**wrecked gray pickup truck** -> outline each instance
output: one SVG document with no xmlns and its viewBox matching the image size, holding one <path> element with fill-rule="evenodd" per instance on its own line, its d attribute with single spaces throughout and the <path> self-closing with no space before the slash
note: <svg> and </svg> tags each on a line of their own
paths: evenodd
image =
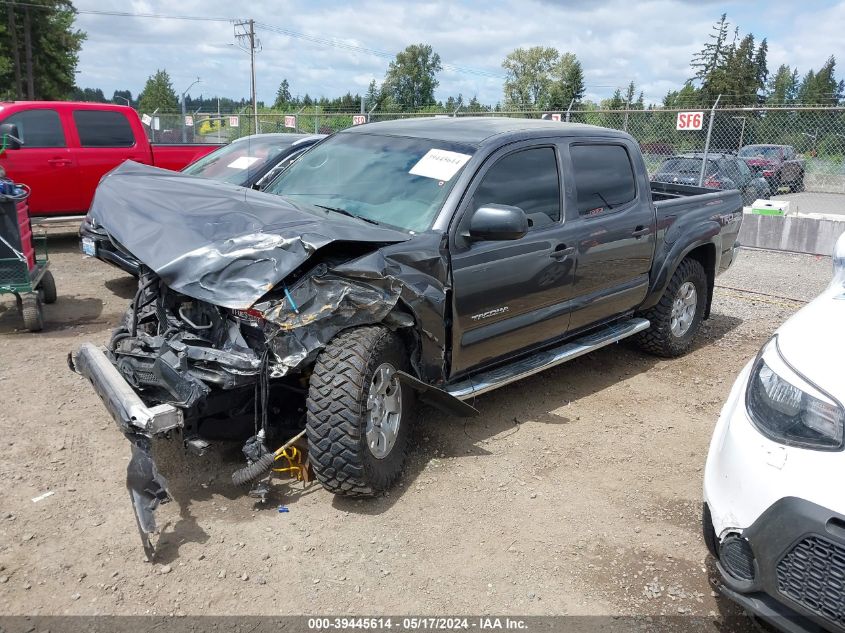
<svg viewBox="0 0 845 633">
<path fill-rule="evenodd" d="M 127 482 L 144 542 L 149 552 L 156 505 L 168 499 L 167 487 L 150 456 L 153 438 L 175 437 L 200 454 L 213 439 L 234 436 L 243 440 L 246 465 L 232 476 L 261 495 L 264 478 L 295 434 L 306 432 L 308 459 L 317 479 L 332 493 L 369 496 L 390 488 L 402 470 L 416 398 L 456 415 L 476 414 L 469 402 L 478 395 L 632 335 L 650 352 L 672 357 L 685 352 L 710 309 L 715 276 L 733 261 L 742 210 L 739 193 L 650 182 L 637 144 L 628 134 L 600 128 L 535 120 L 450 118 L 386 122 L 347 129 L 314 146 L 262 193 L 129 163 L 111 172 L 100 184 L 91 213 L 119 248 L 126 249 L 143 264 L 134 301 L 105 350 L 85 343 L 70 361 L 73 368 L 89 379 L 133 447 Z"/>
</svg>

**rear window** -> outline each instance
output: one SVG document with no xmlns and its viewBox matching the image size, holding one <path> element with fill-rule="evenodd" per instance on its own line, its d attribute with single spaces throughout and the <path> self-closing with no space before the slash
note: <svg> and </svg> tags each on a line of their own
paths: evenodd
<svg viewBox="0 0 845 633">
<path fill-rule="evenodd" d="M 632 165 L 627 151 L 623 146 L 608 144 L 579 144 L 571 146 L 570 151 L 577 194 L 577 207 L 580 215 L 593 215 L 625 205 L 636 197 L 636 185 Z"/>
<path fill-rule="evenodd" d="M 124 113 L 113 111 L 79 110 L 72 113 L 76 125 L 82 147 L 132 147 L 135 143 L 134 135 L 130 124 Z"/>
<path fill-rule="evenodd" d="M 64 133 L 59 115 L 55 110 L 43 109 L 16 112 L 1 122 L 7 124 L 13 124 L 17 126 L 19 138 L 23 141 L 24 149 L 33 148 L 66 147 L 66 143 Z"/>
</svg>

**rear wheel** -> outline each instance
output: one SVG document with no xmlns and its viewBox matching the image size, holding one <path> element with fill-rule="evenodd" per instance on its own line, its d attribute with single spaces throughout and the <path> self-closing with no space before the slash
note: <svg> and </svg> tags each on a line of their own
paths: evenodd
<svg viewBox="0 0 845 633">
<path fill-rule="evenodd" d="M 791 191 L 796 192 L 803 192 L 805 189 L 805 174 L 802 170 L 798 177 L 791 187 Z"/>
<path fill-rule="evenodd" d="M 31 332 L 37 332 L 43 330 L 43 308 L 41 298 L 38 292 L 28 293 L 22 296 L 22 316 L 25 328 Z"/>
<path fill-rule="evenodd" d="M 42 277 L 38 287 L 43 293 L 43 299 L 44 303 L 49 304 L 55 303 L 57 299 L 57 291 L 54 277 L 48 269 Z"/>
<path fill-rule="evenodd" d="M 707 277 L 703 267 L 699 261 L 687 258 L 680 263 L 657 305 L 644 312 L 643 316 L 651 322 L 650 328 L 638 335 L 635 340 L 644 351 L 663 357 L 677 357 L 688 351 L 703 319 L 708 289 Z"/>
<path fill-rule="evenodd" d="M 386 490 L 396 482 L 404 465 L 409 435 L 409 415 L 412 409 L 413 392 L 399 382 L 396 372 L 408 370 L 407 354 L 399 336 L 379 325 L 345 331 L 330 342 L 318 357 L 310 381 L 307 403 L 307 432 L 310 462 L 317 478 L 325 488 L 336 494 L 351 496 L 371 496 Z"/>
</svg>

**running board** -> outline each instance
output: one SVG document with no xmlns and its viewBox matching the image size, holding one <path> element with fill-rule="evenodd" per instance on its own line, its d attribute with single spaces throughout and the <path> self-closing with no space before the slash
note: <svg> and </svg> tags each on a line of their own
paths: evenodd
<svg viewBox="0 0 845 633">
<path fill-rule="evenodd" d="M 648 328 L 651 323 L 646 319 L 634 318 L 629 320 L 612 324 L 568 342 L 558 347 L 543 351 L 527 358 L 518 360 L 510 364 L 481 373 L 446 387 L 446 393 L 460 400 L 466 400 L 501 387 L 568 361 L 638 333 Z"/>
</svg>

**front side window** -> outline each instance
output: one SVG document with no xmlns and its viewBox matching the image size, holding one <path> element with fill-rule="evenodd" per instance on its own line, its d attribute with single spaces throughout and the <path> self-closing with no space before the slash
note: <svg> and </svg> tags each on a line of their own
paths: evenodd
<svg viewBox="0 0 845 633">
<path fill-rule="evenodd" d="M 610 144 L 578 144 L 571 146 L 570 151 L 577 194 L 577 206 L 579 214 L 583 216 L 595 215 L 621 207 L 635 199 L 636 195 L 636 184 L 632 165 L 627 151 L 623 146 Z"/>
<path fill-rule="evenodd" d="M 560 186 L 556 156 L 553 148 L 545 147 L 519 151 L 502 158 L 487 172 L 473 195 L 471 206 L 473 211 L 488 204 L 498 204 L 519 207 L 525 212 L 531 228 L 540 228 L 557 222 L 561 219 Z"/>
<path fill-rule="evenodd" d="M 23 149 L 36 148 L 66 147 L 65 137 L 59 115 L 55 110 L 45 109 L 37 109 L 18 112 L 11 115 L 1 123 L 12 124 L 17 126 L 19 138 L 23 141 Z"/>
<path fill-rule="evenodd" d="M 90 110 L 77 110 L 72 114 L 76 125 L 82 147 L 131 147 L 136 143 L 129 121 L 123 113 L 114 111 Z"/>
</svg>

